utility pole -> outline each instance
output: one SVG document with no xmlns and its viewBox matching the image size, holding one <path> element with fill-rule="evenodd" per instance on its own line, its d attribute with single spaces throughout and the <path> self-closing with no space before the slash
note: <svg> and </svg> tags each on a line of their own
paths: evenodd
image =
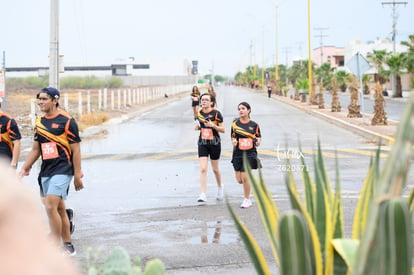
<svg viewBox="0 0 414 275">
<path fill-rule="evenodd" d="M 313 36 L 315 37 L 319 37 L 320 39 L 320 65 L 319 65 L 320 67 L 323 63 L 323 37 L 327 37 L 327 35 L 324 35 L 323 32 L 324 31 L 328 29 L 329 28 L 325 28 L 322 27 L 318 28 L 314 28 L 314 30 L 319 31 L 320 31 L 320 34 L 318 35 Z"/>
<path fill-rule="evenodd" d="M 299 41 L 295 43 L 298 45 L 298 48 L 300 59 L 304 58 L 303 57 L 302 49 L 303 41 Z"/>
<path fill-rule="evenodd" d="M 252 69 L 253 63 L 253 42 L 251 39 L 250 44 L 250 48 L 249 46 L 250 50 L 250 66 Z"/>
<path fill-rule="evenodd" d="M 255 41 L 253 49 L 254 51 L 254 77 L 256 81 L 257 73 L 257 67 L 256 52 L 256 41 Z"/>
<path fill-rule="evenodd" d="M 212 61 L 212 65 L 211 78 L 211 84 L 214 88 L 215 85 L 215 81 L 214 68 L 214 61 Z"/>
<path fill-rule="evenodd" d="M 49 64 L 49 86 L 59 89 L 59 0 L 51 0 L 50 5 L 50 31 Z"/>
<path fill-rule="evenodd" d="M 397 54 L 396 53 L 396 27 L 398 16 L 396 12 L 396 9 L 397 5 L 407 5 L 407 2 L 396 2 L 395 0 L 391 2 L 382 2 L 382 5 L 392 5 L 392 19 L 393 17 L 392 31 L 393 51 L 393 55 Z M 396 94 L 397 86 L 396 76 L 394 72 L 392 75 L 392 87 L 393 95 L 395 95 Z"/>
<path fill-rule="evenodd" d="M 285 59 L 286 57 L 285 64 L 287 68 L 288 66 L 289 54 L 291 47 L 283 47 L 283 50 L 285 54 Z"/>
<path fill-rule="evenodd" d="M 284 53 L 285 51 L 285 56 L 286 60 L 285 61 L 286 70 L 287 72 L 288 64 L 289 56 L 290 48 L 292 47 L 283 47 Z M 286 74 L 286 78 L 285 82 L 286 80 L 285 86 L 289 85 L 288 84 L 288 74 Z"/>
<path fill-rule="evenodd" d="M 255 50 L 255 46 L 253 42 L 253 40 L 251 40 L 250 47 L 250 69 L 253 69 L 253 74 L 255 78 L 256 76 L 256 59 Z M 253 64 L 254 62 L 254 66 Z"/>
<path fill-rule="evenodd" d="M 264 62 L 264 27 L 263 25 L 262 36 L 262 80 L 261 82 L 263 90 L 264 90 L 264 69 L 265 71 Z"/>
<path fill-rule="evenodd" d="M 276 5 L 276 14 L 275 27 L 276 31 L 275 48 L 275 83 L 276 85 L 275 90 L 276 94 L 278 92 L 279 84 L 279 74 L 278 55 L 278 5 Z"/>
<path fill-rule="evenodd" d="M 7 109 L 7 102 L 6 83 L 6 68 L 5 51 L 3 51 L 2 64 L 2 65 L 0 68 L 0 99 L 3 99 L 3 101 L 1 105 L 1 107 L 5 112 Z"/>
</svg>

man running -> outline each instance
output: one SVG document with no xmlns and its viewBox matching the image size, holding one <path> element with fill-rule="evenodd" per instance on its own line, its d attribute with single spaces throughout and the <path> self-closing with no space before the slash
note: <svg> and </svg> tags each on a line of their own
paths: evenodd
<svg viewBox="0 0 414 275">
<path fill-rule="evenodd" d="M 67 198 L 70 183 L 73 177 L 76 192 L 83 189 L 80 148 L 80 138 L 77 124 L 73 118 L 66 112 L 58 108 L 59 104 L 60 92 L 56 89 L 52 87 L 48 87 L 41 90 L 37 95 L 38 104 L 41 110 L 44 114 L 36 118 L 34 141 L 32 148 L 20 172 L 20 176 L 29 175 L 33 163 L 41 156 L 42 160 L 41 169 L 39 175 L 39 180 L 41 195 L 43 197 L 52 236 L 58 244 L 62 241 L 67 252 L 70 256 L 76 255 L 76 251 L 71 241 L 69 221 L 64 200 Z"/>
</svg>

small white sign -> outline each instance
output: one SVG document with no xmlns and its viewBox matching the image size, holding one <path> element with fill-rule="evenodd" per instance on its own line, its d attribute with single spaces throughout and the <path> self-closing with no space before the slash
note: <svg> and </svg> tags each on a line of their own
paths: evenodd
<svg viewBox="0 0 414 275">
<path fill-rule="evenodd" d="M 370 65 L 363 55 L 358 52 L 348 61 L 346 65 L 351 72 L 359 78 L 368 70 L 370 69 Z"/>
</svg>

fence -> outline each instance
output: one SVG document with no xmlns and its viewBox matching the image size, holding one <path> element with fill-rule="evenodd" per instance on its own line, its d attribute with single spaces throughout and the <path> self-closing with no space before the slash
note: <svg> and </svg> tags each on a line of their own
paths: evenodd
<svg viewBox="0 0 414 275">
<path fill-rule="evenodd" d="M 69 93 L 62 90 L 62 94 L 60 103 L 66 111 L 79 118 L 85 113 L 90 113 L 104 111 L 113 111 L 125 109 L 137 105 L 144 104 L 150 101 L 172 96 L 181 93 L 186 92 L 190 93 L 193 84 L 184 84 L 180 85 L 154 86 L 133 88 L 113 89 L 107 89 L 89 90 L 85 92 Z M 36 116 L 36 103 L 34 98 L 31 103 L 31 115 L 32 125 L 34 125 Z"/>
</svg>

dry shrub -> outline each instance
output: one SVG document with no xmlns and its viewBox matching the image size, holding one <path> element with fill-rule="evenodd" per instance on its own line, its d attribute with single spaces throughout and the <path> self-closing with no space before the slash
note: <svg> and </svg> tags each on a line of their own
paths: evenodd
<svg viewBox="0 0 414 275">
<path fill-rule="evenodd" d="M 100 125 L 108 120 L 109 120 L 110 117 L 108 113 L 103 112 L 100 112 L 96 113 L 89 113 L 81 115 L 80 119 L 79 120 L 79 127 L 81 130 L 87 128 L 88 126 L 99 125 Z"/>
</svg>

